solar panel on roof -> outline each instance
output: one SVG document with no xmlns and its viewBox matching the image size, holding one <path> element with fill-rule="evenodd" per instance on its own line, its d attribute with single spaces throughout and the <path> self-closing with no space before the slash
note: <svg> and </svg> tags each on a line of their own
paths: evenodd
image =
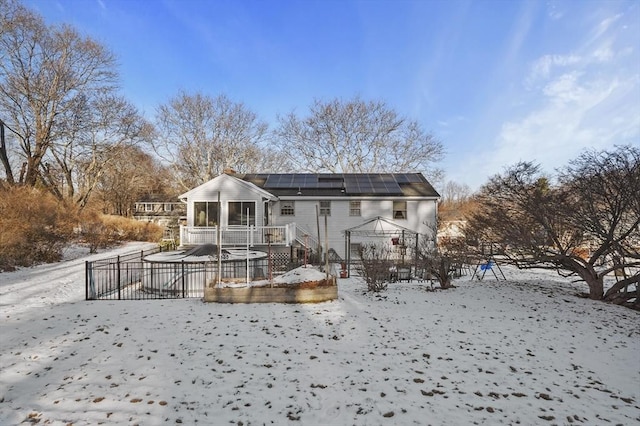
<svg viewBox="0 0 640 426">
<path fill-rule="evenodd" d="M 418 174 L 346 174 L 342 175 L 330 174 L 324 174 L 272 174 L 266 175 L 265 188 L 282 189 L 341 189 L 343 186 L 348 194 L 387 194 L 392 195 L 403 194 L 399 184 L 408 183 L 421 182 Z"/>
<path fill-rule="evenodd" d="M 403 193 L 391 174 L 354 174 L 352 175 L 345 175 L 345 184 L 346 192 L 350 194 L 399 194 Z"/>
<path fill-rule="evenodd" d="M 265 188 L 287 188 L 291 187 L 291 183 L 293 179 L 293 175 L 289 174 L 269 174 L 265 184 Z"/>
<path fill-rule="evenodd" d="M 418 183 L 422 182 L 419 175 L 416 173 L 403 173 L 399 174 L 396 174 L 396 179 L 398 183 Z"/>
</svg>

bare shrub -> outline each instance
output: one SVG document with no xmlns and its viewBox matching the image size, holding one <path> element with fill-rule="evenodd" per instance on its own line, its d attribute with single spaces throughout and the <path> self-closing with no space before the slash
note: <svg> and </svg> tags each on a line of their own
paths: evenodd
<svg viewBox="0 0 640 426">
<path fill-rule="evenodd" d="M 106 226 L 101 219 L 102 215 L 94 211 L 85 211 L 82 216 L 80 224 L 80 236 L 83 241 L 89 248 L 90 253 L 96 253 L 99 249 L 106 248 L 116 243 L 117 240 L 113 234 L 112 236 Z"/>
<path fill-rule="evenodd" d="M 380 244 L 361 244 L 359 252 L 361 260 L 361 264 L 358 271 L 365 280 L 368 291 L 375 292 L 386 290 L 389 281 L 391 261 L 390 260 L 391 251 L 388 245 Z"/>
<path fill-rule="evenodd" d="M 123 241 L 159 241 L 162 236 L 162 231 L 161 227 L 153 223 L 137 221 L 129 218 L 118 216 L 100 214 L 93 211 L 84 213 L 80 226 L 82 238 L 89 247 L 91 253 L 95 253 L 98 249 L 105 248 L 115 245 Z"/>
<path fill-rule="evenodd" d="M 7 270 L 13 269 L 17 266 L 27 266 L 41 262 L 53 262 L 61 259 L 63 249 L 73 234 L 73 228 L 76 218 L 76 208 L 68 206 L 51 195 L 32 187 L 9 187 L 0 190 L 0 230 L 0 269 Z"/>
<path fill-rule="evenodd" d="M 162 237 L 162 228 L 157 224 L 149 222 L 144 222 L 120 216 L 110 215 L 103 215 L 102 220 L 108 231 L 118 239 L 118 241 L 159 241 Z"/>
<path fill-rule="evenodd" d="M 124 241 L 132 240 L 139 241 L 160 241 L 163 231 L 158 225 L 115 216 L 107 216 L 89 211 L 80 212 L 78 205 L 61 201 L 51 194 L 33 187 L 23 186 L 0 186 L 0 262 L 0 270 L 12 270 L 19 266 L 28 266 L 43 262 L 53 262 L 61 260 L 64 247 L 79 237 L 88 244 L 91 252 Z"/>
</svg>

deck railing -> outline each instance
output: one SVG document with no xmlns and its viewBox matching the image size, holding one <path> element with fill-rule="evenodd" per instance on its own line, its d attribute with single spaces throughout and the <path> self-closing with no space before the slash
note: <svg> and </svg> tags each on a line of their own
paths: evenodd
<svg viewBox="0 0 640 426">
<path fill-rule="evenodd" d="M 296 237 L 296 225 L 294 223 L 281 226 L 233 226 L 221 227 L 220 231 L 221 243 L 222 247 L 238 247 L 262 245 L 266 245 L 269 243 L 274 246 L 290 246 Z M 218 227 L 186 226 L 180 226 L 180 246 L 191 246 L 205 244 L 216 244 L 218 236 Z"/>
</svg>

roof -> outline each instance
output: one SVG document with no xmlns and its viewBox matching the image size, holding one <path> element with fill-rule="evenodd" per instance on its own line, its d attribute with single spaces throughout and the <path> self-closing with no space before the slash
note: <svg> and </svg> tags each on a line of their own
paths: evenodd
<svg viewBox="0 0 640 426">
<path fill-rule="evenodd" d="M 440 197 L 438 193 L 421 173 L 342 173 L 332 174 L 289 173 L 285 174 L 236 174 L 235 177 L 251 183 L 277 196 L 384 196 L 431 197 Z"/>
<path fill-rule="evenodd" d="M 171 196 L 157 193 L 148 193 L 139 198 L 136 202 L 141 203 L 179 203 L 180 201 L 175 195 Z"/>
<path fill-rule="evenodd" d="M 230 185 L 240 185 L 250 190 L 258 193 L 264 197 L 269 199 L 275 195 L 266 190 L 259 185 L 253 185 L 250 181 L 242 179 L 240 175 L 232 174 L 222 174 L 198 186 L 179 196 L 181 200 L 198 195 L 215 193 L 217 191 L 224 191 L 224 188 Z"/>
</svg>

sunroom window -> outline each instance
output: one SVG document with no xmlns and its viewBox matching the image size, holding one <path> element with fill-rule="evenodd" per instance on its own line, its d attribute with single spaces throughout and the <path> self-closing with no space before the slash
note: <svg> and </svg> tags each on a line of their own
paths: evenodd
<svg viewBox="0 0 640 426">
<path fill-rule="evenodd" d="M 255 221 L 256 203 L 252 201 L 250 202 L 228 202 L 228 225 L 241 225 L 245 226 L 250 225 L 250 226 L 255 225 Z"/>
<path fill-rule="evenodd" d="M 194 202 L 194 209 L 195 212 L 194 223 L 195 226 L 216 226 L 218 219 L 218 202 Z"/>
</svg>

